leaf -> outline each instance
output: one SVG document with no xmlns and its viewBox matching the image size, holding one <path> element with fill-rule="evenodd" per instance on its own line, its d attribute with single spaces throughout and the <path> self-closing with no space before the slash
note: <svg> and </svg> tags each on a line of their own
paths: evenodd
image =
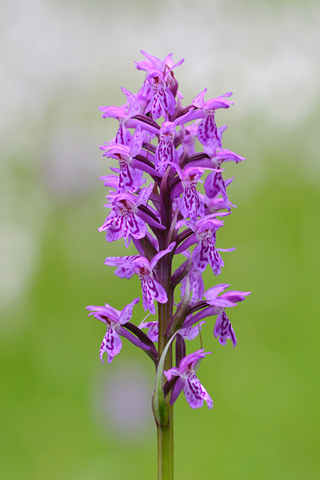
<svg viewBox="0 0 320 480">
<path fill-rule="evenodd" d="M 168 342 L 163 352 L 159 361 L 156 376 L 153 396 L 152 399 L 152 407 L 154 416 L 157 424 L 163 426 L 169 426 L 169 419 L 167 407 L 162 383 L 164 366 L 165 359 L 171 344 L 176 335 L 173 335 Z"/>
</svg>

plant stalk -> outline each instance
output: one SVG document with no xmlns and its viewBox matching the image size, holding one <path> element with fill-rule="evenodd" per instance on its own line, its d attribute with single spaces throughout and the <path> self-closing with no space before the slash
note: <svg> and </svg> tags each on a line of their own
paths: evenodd
<svg viewBox="0 0 320 480">
<path fill-rule="evenodd" d="M 174 452 L 173 429 L 173 406 L 169 404 L 171 394 L 168 394 L 166 401 L 169 415 L 169 424 L 164 426 L 157 424 L 157 443 L 158 465 L 158 480 L 173 480 L 174 476 Z M 159 338 L 158 345 L 160 358 L 168 340 L 165 333 L 172 318 L 173 312 L 173 290 L 171 284 L 171 257 L 168 255 L 160 260 L 160 281 L 166 290 L 168 298 L 168 302 L 165 304 L 159 304 L 158 314 L 159 316 Z M 172 345 L 170 347 L 165 360 L 165 370 L 172 368 Z"/>
</svg>

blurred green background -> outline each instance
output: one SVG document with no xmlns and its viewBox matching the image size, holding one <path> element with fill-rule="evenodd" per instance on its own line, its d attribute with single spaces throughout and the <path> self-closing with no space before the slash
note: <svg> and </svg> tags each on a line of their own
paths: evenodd
<svg viewBox="0 0 320 480">
<path fill-rule="evenodd" d="M 182 395 L 175 407 L 176 479 L 265 480 L 315 480 L 320 478 L 319 431 L 319 300 L 320 238 L 319 85 L 319 2 L 181 1 L 147 2 L 103 1 L 17 0 L 0 5 L 1 111 L 0 129 L 1 161 L 1 203 L 0 352 L 1 374 L 0 405 L 1 418 L 0 478 L 6 480 L 90 480 L 97 477 L 112 480 L 156 478 L 156 441 L 150 403 L 155 374 L 150 359 L 127 342 L 112 365 L 101 365 L 98 353 L 105 329 L 84 310 L 87 305 L 109 303 L 120 309 L 141 293 L 138 279 L 120 280 L 103 263 L 106 256 L 127 254 L 123 242 L 108 244 L 97 230 L 106 217 L 105 190 L 98 177 L 107 173 L 107 162 L 97 147 L 114 136 L 117 126 L 111 119 L 100 120 L 99 105 L 121 105 L 124 101 L 120 85 L 136 93 L 145 76 L 134 68 L 133 61 L 142 59 L 140 48 L 161 58 L 173 51 L 175 60 L 187 58 L 176 72 L 186 104 L 207 86 L 209 99 L 232 90 L 235 104 L 229 111 L 216 113 L 217 123 L 230 125 L 224 136 L 224 146 L 248 158 L 240 166 L 226 165 L 226 176 L 237 175 L 229 190 L 229 198 L 237 206 L 218 235 L 218 247 L 238 247 L 235 252 L 223 255 L 226 265 L 219 279 L 206 271 L 205 288 L 221 282 L 230 283 L 232 289 L 252 290 L 252 295 L 229 314 L 239 342 L 236 348 L 222 346 L 212 336 L 213 319 L 209 320 L 203 330 L 205 349 L 214 353 L 202 363 L 198 376 L 214 400 L 213 411 L 190 409 Z M 135 309 L 134 321 L 139 324 L 145 314 L 140 304 Z M 196 340 L 189 350 L 200 348 Z"/>
</svg>

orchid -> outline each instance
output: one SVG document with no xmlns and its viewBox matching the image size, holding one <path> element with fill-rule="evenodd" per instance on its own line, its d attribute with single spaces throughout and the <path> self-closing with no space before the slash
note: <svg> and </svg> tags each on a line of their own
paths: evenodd
<svg viewBox="0 0 320 480">
<path fill-rule="evenodd" d="M 204 295 L 208 304 L 214 307 L 214 314 L 218 314 L 213 333 L 217 339 L 220 335 L 219 341 L 222 345 L 226 345 L 226 339 L 231 338 L 234 347 L 236 346 L 237 342 L 232 325 L 225 311 L 225 308 L 236 306 L 238 302 L 243 301 L 250 292 L 231 291 L 223 293 L 219 298 L 218 294 L 230 286 L 227 284 L 221 284 L 207 290 Z"/>
<path fill-rule="evenodd" d="M 117 310 L 106 303 L 105 306 L 89 306 L 86 308 L 92 312 L 88 315 L 94 315 L 94 317 L 102 322 L 108 327 L 100 349 L 100 359 L 103 364 L 103 355 L 106 351 L 108 358 L 108 363 L 111 363 L 115 355 L 119 353 L 122 347 L 122 343 L 118 332 L 121 331 L 121 327 L 130 320 L 132 316 L 133 306 L 137 304 L 140 299 L 136 298 L 121 311 Z"/>
<path fill-rule="evenodd" d="M 224 249 L 216 249 L 215 245 L 216 241 L 216 231 L 223 225 L 223 221 L 215 219 L 214 214 L 200 219 L 195 223 L 191 222 L 186 222 L 195 233 L 182 243 L 177 250 L 178 254 L 196 242 L 197 244 L 192 254 L 193 266 L 202 273 L 206 268 L 209 262 L 213 272 L 217 277 L 221 272 L 221 268 L 224 264 L 219 252 L 220 251 L 228 252 L 234 250 L 234 248 Z"/>
<path fill-rule="evenodd" d="M 215 120 L 215 113 L 216 109 L 221 108 L 229 108 L 233 103 L 226 100 L 225 101 L 225 97 L 230 97 L 233 92 L 229 92 L 221 96 L 205 102 L 204 97 L 207 92 L 207 88 L 194 99 L 193 104 L 194 106 L 199 108 L 198 112 L 203 118 L 198 126 L 197 134 L 199 142 L 203 145 L 207 145 L 211 142 L 217 142 L 219 145 L 221 141 L 218 135 L 218 132 Z"/>
<path fill-rule="evenodd" d="M 184 358 L 181 361 L 178 368 L 174 367 L 164 373 L 169 382 L 174 377 L 178 377 L 173 389 L 170 401 L 171 406 L 174 404 L 182 390 L 183 391 L 187 401 L 192 408 L 198 408 L 202 406 L 204 400 L 206 401 L 209 409 L 211 409 L 213 405 L 213 401 L 198 379 L 195 372 L 201 359 L 205 358 L 205 355 L 209 354 L 212 352 L 203 353 L 203 349 L 202 349 L 188 355 Z"/>
<path fill-rule="evenodd" d="M 129 145 L 132 138 L 132 136 L 126 125 L 130 119 L 141 112 L 141 107 L 139 103 L 133 94 L 124 88 L 122 88 L 123 93 L 127 96 L 128 103 L 121 107 L 98 107 L 103 112 L 102 117 L 103 118 L 111 117 L 119 120 L 119 128 L 115 139 L 116 143 L 125 145 Z"/>
<path fill-rule="evenodd" d="M 173 122 L 166 121 L 168 122 L 164 122 L 159 132 L 159 143 L 156 150 L 155 155 L 155 162 L 156 168 L 160 173 L 164 174 L 165 170 L 167 166 L 167 162 L 172 162 L 178 165 L 179 159 L 178 153 L 174 147 L 174 141 L 176 126 L 177 125 Z"/>
<path fill-rule="evenodd" d="M 148 312 L 145 318 L 131 321 L 133 309 L 140 299 L 135 299 L 120 311 L 109 305 L 87 307 L 89 314 L 105 324 L 106 330 L 100 350 L 101 363 L 106 352 L 110 364 L 121 351 L 123 337 L 147 354 L 156 367 L 155 385 L 152 396 L 152 408 L 158 433 L 158 480 L 173 479 L 173 407 L 182 390 L 189 405 L 193 408 L 201 407 L 205 400 L 210 410 L 213 405 L 210 395 L 197 377 L 201 362 L 210 352 L 205 353 L 203 344 L 209 341 L 217 345 L 211 335 L 208 341 L 205 331 L 212 318 L 216 316 L 212 334 L 224 346 L 230 338 L 234 347 L 237 342 L 233 327 L 226 313 L 227 308 L 235 306 L 251 293 L 234 290 L 226 291 L 228 284 L 214 285 L 215 277 L 219 275 L 224 264 L 220 252 L 232 252 L 235 248 L 217 248 L 217 236 L 235 207 L 229 200 L 228 190 L 233 178 L 224 178 L 227 162 L 240 163 L 246 159 L 222 146 L 222 137 L 227 125 L 218 126 L 215 119 L 220 108 L 228 109 L 232 104 L 229 93 L 205 101 L 206 89 L 196 96 L 190 105 L 183 107 L 182 98 L 174 71 L 184 60 L 174 63 L 171 53 L 161 60 L 142 51 L 144 59 L 134 63 L 137 69 L 145 73 L 143 84 L 135 95 L 123 87 L 127 102 L 121 106 L 100 107 L 103 118 L 114 118 L 118 123 L 118 130 L 114 139 L 99 147 L 110 163 L 111 171 L 100 177 L 108 190 L 106 207 L 110 212 L 98 231 L 103 232 L 108 243 L 123 239 L 126 248 L 133 244 L 134 253 L 126 256 L 107 256 L 104 265 L 114 267 L 114 274 L 120 278 L 129 280 L 136 274 L 140 280 L 143 309 Z M 191 348 L 194 342 L 200 342 L 200 349 Z M 205 290 L 205 281 L 211 281 L 211 288 Z M 199 183 L 204 183 L 204 193 L 199 191 Z M 203 273 L 209 264 L 208 277 L 204 278 Z"/>
<path fill-rule="evenodd" d="M 115 272 L 116 275 L 122 278 L 130 278 L 135 273 L 137 274 L 141 282 L 142 289 L 143 305 L 145 310 L 149 309 L 150 313 L 155 313 L 154 300 L 158 301 L 160 303 L 166 303 L 168 299 L 165 289 L 163 287 L 155 277 L 153 271 L 154 267 L 161 258 L 172 251 L 175 245 L 174 241 L 168 248 L 158 253 L 150 262 L 144 257 L 139 255 L 123 257 L 110 257 L 106 258 L 105 263 L 106 265 L 118 267 Z"/>
<path fill-rule="evenodd" d="M 142 180 L 143 172 L 137 168 L 137 162 L 134 161 L 134 157 L 139 154 L 142 148 L 143 138 L 144 136 L 140 126 L 138 124 L 134 136 L 132 136 L 129 145 L 124 145 L 116 143 L 113 143 L 100 146 L 100 149 L 106 151 L 105 155 L 114 158 L 118 160 L 120 169 L 117 189 L 117 193 L 123 193 L 127 191 L 132 193 L 138 190 L 145 181 Z"/>
</svg>

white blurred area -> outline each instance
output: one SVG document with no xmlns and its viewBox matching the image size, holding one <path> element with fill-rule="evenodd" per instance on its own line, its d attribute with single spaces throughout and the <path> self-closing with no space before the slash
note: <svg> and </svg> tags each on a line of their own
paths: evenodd
<svg viewBox="0 0 320 480">
<path fill-rule="evenodd" d="M 137 1 L 13 0 L 0 3 L 0 85 L 1 114 L 0 118 L 1 176 L 1 234 L 0 311 L 8 308 L 23 295 L 35 267 L 41 230 L 47 214 L 56 202 L 80 195 L 93 188 L 95 178 L 106 173 L 100 169 L 105 164 L 97 146 L 111 138 L 116 130 L 112 120 L 100 120 L 99 105 L 121 104 L 125 100 L 120 90 L 123 85 L 135 94 L 143 80 L 143 73 L 135 70 L 133 61 L 141 59 L 140 48 L 160 58 L 173 51 L 175 61 L 185 56 L 185 62 L 176 72 L 187 103 L 208 86 L 208 99 L 233 90 L 235 106 L 220 117 L 231 126 L 227 137 L 230 148 L 237 148 L 238 153 L 251 158 L 255 189 L 263 179 L 262 149 L 275 142 L 294 146 L 304 154 L 303 173 L 312 182 L 319 180 L 319 160 L 318 155 L 320 55 L 320 2 L 260 1 L 206 1 L 172 0 L 160 2 Z"/>
<path fill-rule="evenodd" d="M 93 398 L 91 402 L 92 406 L 92 417 L 99 427 L 102 434 L 110 436 L 110 432 L 112 432 L 113 439 L 119 441 L 134 445 L 133 441 L 137 441 L 153 428 L 153 418 L 150 406 L 150 399 L 154 380 L 152 374 L 145 368 L 144 364 L 124 358 L 115 358 L 111 370 L 110 368 L 98 369 L 99 375 L 95 380 L 92 390 Z"/>
</svg>

